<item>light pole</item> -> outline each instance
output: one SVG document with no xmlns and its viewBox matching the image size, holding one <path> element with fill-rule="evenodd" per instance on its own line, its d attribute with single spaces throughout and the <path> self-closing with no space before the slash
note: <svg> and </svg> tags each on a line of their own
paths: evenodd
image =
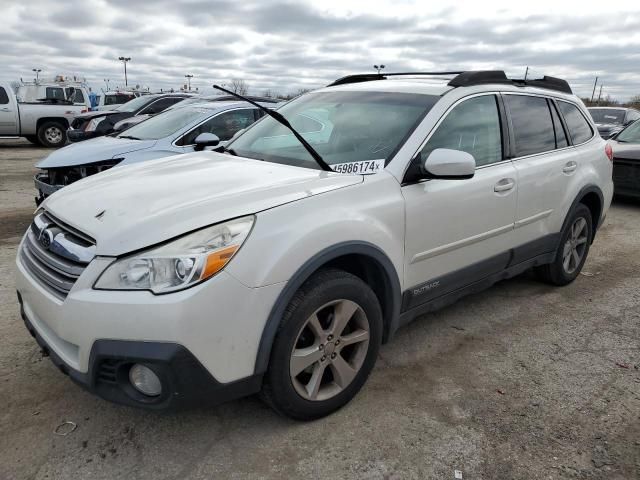
<svg viewBox="0 0 640 480">
<path fill-rule="evenodd" d="M 596 87 L 597 89 L 598 76 L 596 76 L 592 93 L 591 99 L 591 103 L 593 103 L 593 100 L 595 95 Z"/>
<path fill-rule="evenodd" d="M 385 68 L 385 65 L 383 64 L 379 65 L 373 65 L 373 68 L 376 69 L 378 74 L 380 74 L 381 70 Z"/>
<path fill-rule="evenodd" d="M 34 68 L 34 69 L 31 70 L 36 73 L 36 78 L 35 80 L 37 85 L 39 78 L 39 73 L 43 70 Z"/>
<path fill-rule="evenodd" d="M 125 87 L 128 86 L 127 79 L 127 62 L 131 60 L 131 57 L 128 57 L 120 56 L 118 59 L 124 63 L 124 67 L 125 83 Z"/>
<path fill-rule="evenodd" d="M 525 82 L 527 79 L 529 67 L 528 65 L 526 68 L 524 79 Z"/>
<path fill-rule="evenodd" d="M 185 77 L 188 81 L 188 91 L 191 91 L 190 82 L 193 77 L 193 75 L 191 74 L 186 74 Z"/>
</svg>

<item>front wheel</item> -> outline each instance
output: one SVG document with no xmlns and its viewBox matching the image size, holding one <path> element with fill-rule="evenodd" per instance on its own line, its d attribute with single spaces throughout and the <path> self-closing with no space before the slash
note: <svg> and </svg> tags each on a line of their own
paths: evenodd
<svg viewBox="0 0 640 480">
<path fill-rule="evenodd" d="M 375 363 L 382 337 L 382 313 L 377 297 L 369 286 L 359 278 L 349 273 L 335 269 L 320 271 L 304 284 L 291 301 L 286 310 L 273 345 L 269 366 L 262 392 L 263 399 L 279 413 L 300 420 L 310 420 L 326 416 L 349 402 L 364 384 Z"/>
<path fill-rule="evenodd" d="M 62 147 L 66 142 L 66 129 L 61 123 L 55 122 L 44 122 L 38 129 L 37 138 L 38 136 L 39 143 L 45 147 L 54 148 Z"/>
<path fill-rule="evenodd" d="M 579 204 L 574 210 L 561 233 L 560 243 L 556 252 L 555 259 L 553 263 L 535 268 L 536 272 L 542 280 L 555 285 L 562 286 L 571 283 L 579 274 L 586 260 L 593 236 L 593 229 L 591 211 L 583 204 Z"/>
</svg>

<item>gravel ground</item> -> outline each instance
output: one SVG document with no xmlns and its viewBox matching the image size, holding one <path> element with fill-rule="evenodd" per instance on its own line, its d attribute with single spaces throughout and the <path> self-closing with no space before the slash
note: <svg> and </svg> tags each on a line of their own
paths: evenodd
<svg viewBox="0 0 640 480">
<path fill-rule="evenodd" d="M 148 479 L 279 478 L 454 479 L 454 470 L 461 471 L 464 479 L 640 479 L 640 202 L 615 202 L 592 248 L 584 273 L 570 287 L 554 288 L 537 282 L 529 275 L 522 275 L 421 319 L 401 330 L 393 341 L 382 348 L 376 368 L 361 393 L 346 408 L 323 420 L 302 424 L 279 417 L 253 397 L 213 408 L 169 414 L 152 413 L 109 404 L 81 390 L 43 357 L 19 318 L 13 278 L 16 248 L 34 210 L 33 165 L 49 152 L 20 141 L 1 141 L 0 146 L 0 414 L 0 479 Z M 55 436 L 53 430 L 64 421 L 74 421 L 78 428 L 66 436 Z"/>
</svg>

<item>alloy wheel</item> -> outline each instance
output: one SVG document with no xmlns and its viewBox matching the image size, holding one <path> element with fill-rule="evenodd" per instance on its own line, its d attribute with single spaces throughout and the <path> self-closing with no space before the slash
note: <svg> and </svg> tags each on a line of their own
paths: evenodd
<svg viewBox="0 0 640 480">
<path fill-rule="evenodd" d="M 298 334 L 290 359 L 290 375 L 294 388 L 301 397 L 313 401 L 322 401 L 333 397 L 348 387 L 361 369 L 367 355 L 369 345 L 370 329 L 367 317 L 363 309 L 356 303 L 349 300 L 341 299 L 327 303 L 313 313 L 307 320 Z"/>
<path fill-rule="evenodd" d="M 570 275 L 574 273 L 580 265 L 586 250 L 588 238 L 588 233 L 587 222 L 583 217 L 579 217 L 574 222 L 571 227 L 569 236 L 564 246 L 563 253 L 563 267 L 566 273 Z"/>
</svg>

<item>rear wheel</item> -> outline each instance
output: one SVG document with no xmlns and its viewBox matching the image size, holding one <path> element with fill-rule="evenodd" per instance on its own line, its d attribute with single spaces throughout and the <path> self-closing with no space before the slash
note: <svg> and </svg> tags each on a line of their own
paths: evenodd
<svg viewBox="0 0 640 480">
<path fill-rule="evenodd" d="M 331 269 L 319 272 L 304 284 L 289 304 L 274 342 L 269 367 L 261 395 L 269 405 L 280 413 L 298 420 L 310 420 L 326 416 L 349 402 L 364 384 L 375 363 L 382 336 L 382 312 L 376 296 L 369 286 L 356 276 L 340 270 Z"/>
<path fill-rule="evenodd" d="M 53 148 L 62 147 L 66 142 L 66 129 L 61 123 L 55 122 L 45 122 L 38 128 L 38 132 L 37 136 L 40 144 L 46 147 Z"/>
<path fill-rule="evenodd" d="M 541 279 L 549 283 L 560 286 L 569 284 L 578 276 L 586 260 L 593 235 L 592 219 L 590 210 L 583 204 L 578 204 L 561 233 L 560 243 L 557 250 L 554 262 L 550 264 L 537 267 L 536 272 Z"/>
</svg>

